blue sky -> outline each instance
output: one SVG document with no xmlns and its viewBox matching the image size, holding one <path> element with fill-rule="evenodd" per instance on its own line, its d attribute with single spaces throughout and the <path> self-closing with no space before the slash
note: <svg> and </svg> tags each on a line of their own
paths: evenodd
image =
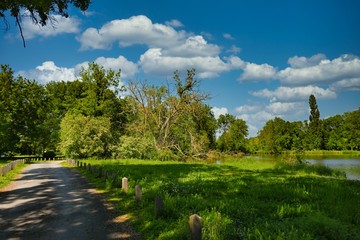
<svg viewBox="0 0 360 240">
<path fill-rule="evenodd" d="M 41 28 L 33 25 L 28 17 L 24 16 L 22 20 L 27 47 L 23 48 L 19 33 L 13 19 L 7 17 L 11 29 L 0 34 L 0 64 L 9 64 L 16 73 L 44 84 L 49 81 L 70 81 L 78 77 L 81 66 L 86 66 L 87 62 L 95 61 L 106 68 L 121 69 L 123 84 L 130 80 L 146 80 L 158 85 L 172 80 L 172 74 L 176 70 L 183 72 L 187 69 L 196 68 L 197 78 L 201 80 L 201 90 L 209 93 L 212 97 L 207 103 L 212 106 L 216 116 L 222 113 L 229 113 L 247 121 L 251 137 L 261 129 L 265 122 L 277 116 L 289 121 L 302 121 L 308 119 L 308 98 L 311 93 L 316 96 L 322 118 L 358 109 L 360 105 L 360 30 L 360 1 L 352 0 L 336 0 L 298 1 L 292 0 L 262 1 L 258 0 L 232 1 L 228 0 L 218 1 L 155 1 L 151 0 L 131 1 L 106 1 L 94 0 L 87 12 L 83 13 L 72 7 L 69 12 L 71 17 L 64 19 L 54 16 L 57 21 L 54 27 Z"/>
</svg>

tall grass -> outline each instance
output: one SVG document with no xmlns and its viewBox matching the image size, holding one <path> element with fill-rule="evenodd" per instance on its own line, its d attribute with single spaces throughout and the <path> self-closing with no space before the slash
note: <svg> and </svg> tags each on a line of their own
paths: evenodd
<svg viewBox="0 0 360 240">
<path fill-rule="evenodd" d="M 120 211 L 126 212 L 137 229 L 145 239 L 189 239 L 188 217 L 195 213 L 203 217 L 203 239 L 360 239 L 360 181 L 349 181 L 335 174 L 330 170 L 325 174 L 317 169 L 303 164 L 295 165 L 279 166 L 274 163 L 269 163 L 248 159 L 234 160 L 219 164 L 186 163 L 131 160 L 107 160 L 103 161 L 87 160 L 93 165 L 100 165 L 104 168 L 117 173 L 120 178 L 126 176 L 129 180 L 130 188 L 128 193 L 121 192 L 119 188 L 113 188 L 110 183 L 95 177 L 84 170 L 80 170 L 89 178 L 91 182 L 108 194 L 109 198 Z M 164 200 L 164 207 L 160 216 L 156 217 L 154 213 L 154 200 L 158 195 Z M 134 195 L 134 188 L 136 184 L 141 184 L 143 191 L 143 198 L 141 204 L 136 203 Z"/>
</svg>

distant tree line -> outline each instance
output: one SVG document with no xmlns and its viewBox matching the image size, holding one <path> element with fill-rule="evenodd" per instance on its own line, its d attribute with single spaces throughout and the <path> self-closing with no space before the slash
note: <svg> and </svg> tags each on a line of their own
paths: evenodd
<svg viewBox="0 0 360 240">
<path fill-rule="evenodd" d="M 289 150 L 360 150 L 360 109 L 340 115 L 336 115 L 325 119 L 320 119 L 320 112 L 317 105 L 315 96 L 310 94 L 309 101 L 310 112 L 309 121 L 299 122 L 301 121 L 289 122 L 278 117 L 268 121 L 259 133 L 257 137 L 249 139 L 248 146 L 248 150 L 251 152 L 260 152 L 276 154 Z"/>
<path fill-rule="evenodd" d="M 245 121 L 230 114 L 222 115 L 216 120 L 209 106 L 205 102 L 210 96 L 200 91 L 200 82 L 196 78 L 194 69 L 188 70 L 185 79 L 181 79 L 179 72 L 175 71 L 173 80 L 166 85 L 155 85 L 145 81 L 130 81 L 126 87 L 119 87 L 120 79 L 120 71 L 107 70 L 94 63 L 90 63 L 87 68 L 82 69 L 79 79 L 70 82 L 54 81 L 42 86 L 33 80 L 26 79 L 20 76 L 14 77 L 14 73 L 8 65 L 1 65 L 0 78 L 0 154 L 41 154 L 51 151 L 78 158 L 95 157 L 101 158 L 110 157 L 157 159 L 185 159 L 189 157 L 204 157 L 211 150 L 230 153 L 245 152 L 256 152 L 279 153 L 285 150 L 302 149 L 322 149 L 337 150 L 348 149 L 359 150 L 360 142 L 360 110 L 321 120 L 315 97 L 310 95 L 309 103 L 311 111 L 309 121 L 301 122 L 287 122 L 279 118 L 268 121 L 256 137 L 248 139 L 248 127 Z"/>
</svg>

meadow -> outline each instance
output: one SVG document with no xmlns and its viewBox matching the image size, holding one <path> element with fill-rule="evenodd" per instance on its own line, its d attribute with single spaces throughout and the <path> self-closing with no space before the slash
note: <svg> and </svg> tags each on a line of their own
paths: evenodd
<svg viewBox="0 0 360 240">
<path fill-rule="evenodd" d="M 87 160 L 82 162 L 89 163 L 93 166 L 99 166 L 118 175 L 116 183 L 112 180 L 105 180 L 97 177 L 86 170 L 78 168 L 80 172 L 86 176 L 93 185 L 105 193 L 110 201 L 120 212 L 121 219 L 129 219 L 137 230 L 146 239 L 189 239 L 189 228 L 188 223 L 190 215 L 197 214 L 202 217 L 203 225 L 202 233 L 204 239 L 360 239 L 360 181 L 346 180 L 343 173 L 323 167 L 304 164 L 279 164 L 269 161 L 261 161 L 249 158 L 243 158 L 235 160 L 229 160 L 221 164 L 197 162 L 188 163 L 151 161 L 130 159 L 126 160 Z M 163 200 L 163 208 L 159 216 L 155 216 L 155 204 L 153 200 L 160 196 Z M 122 192 L 119 185 L 119 180 L 126 176 L 129 180 L 129 193 Z M 138 183 L 142 186 L 142 200 L 139 204 L 135 199 L 135 187 Z"/>
</svg>

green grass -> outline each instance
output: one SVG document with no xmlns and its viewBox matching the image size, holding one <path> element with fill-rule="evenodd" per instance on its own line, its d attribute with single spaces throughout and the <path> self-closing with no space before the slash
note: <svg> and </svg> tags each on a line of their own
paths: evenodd
<svg viewBox="0 0 360 240">
<path fill-rule="evenodd" d="M 13 160 L 5 160 L 1 159 L 0 162 L 0 167 L 3 166 L 4 166 L 11 162 Z"/>
<path fill-rule="evenodd" d="M 19 163 L 13 170 L 8 172 L 8 173 L 3 176 L 0 176 L 0 188 L 4 187 L 10 183 L 21 171 L 24 167 L 28 165 L 29 164 L 25 164 Z M 4 165 L 6 165 L 5 163 Z"/>
<path fill-rule="evenodd" d="M 128 215 L 136 229 L 143 235 L 144 239 L 189 239 L 189 233 L 188 222 L 189 216 L 196 213 L 203 218 L 203 239 L 360 239 L 360 181 L 350 181 L 343 178 L 343 174 L 319 167 L 303 165 L 289 166 L 243 158 L 245 159 L 228 161 L 222 164 L 209 164 L 130 160 L 93 160 L 83 161 L 95 165 L 100 165 L 104 168 L 118 174 L 117 187 L 122 177 L 128 177 L 130 186 L 128 193 L 121 192 L 120 188 L 114 188 L 113 182 L 97 178 L 83 169 L 78 170 L 86 175 L 93 184 L 107 194 L 111 202 L 123 213 Z M 159 195 L 163 200 L 164 206 L 160 216 L 156 217 L 154 213 L 154 198 Z M 134 188 L 136 184 L 141 184 L 143 192 L 141 204 L 135 201 Z"/>
</svg>

